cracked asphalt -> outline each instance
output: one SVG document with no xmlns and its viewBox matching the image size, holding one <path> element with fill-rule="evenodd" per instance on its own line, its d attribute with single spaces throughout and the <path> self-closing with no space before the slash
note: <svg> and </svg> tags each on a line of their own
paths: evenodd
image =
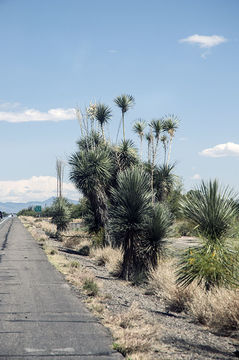
<svg viewBox="0 0 239 360">
<path fill-rule="evenodd" d="M 48 359 L 67 360 L 74 359 L 88 360 L 92 359 L 109 360 L 118 360 L 123 358 L 120 354 L 112 350 L 112 339 L 108 330 L 91 314 L 65 281 L 60 273 L 58 273 L 48 261 L 45 254 L 29 233 L 23 226 L 17 217 L 5 219 L 0 225 L 0 348 L 0 359 L 22 359 L 27 360 Z"/>
</svg>

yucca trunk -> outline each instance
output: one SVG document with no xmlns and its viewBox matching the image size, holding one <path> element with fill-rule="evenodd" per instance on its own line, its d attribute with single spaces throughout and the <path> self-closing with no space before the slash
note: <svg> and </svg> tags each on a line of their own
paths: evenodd
<svg viewBox="0 0 239 360">
<path fill-rule="evenodd" d="M 101 128 L 102 136 L 104 140 L 105 143 L 105 137 L 103 124 L 101 124 Z"/>
<path fill-rule="evenodd" d="M 101 221 L 102 225 L 103 224 L 105 234 L 103 246 L 111 245 L 111 240 L 109 232 L 109 217 L 108 213 L 107 196 L 105 193 L 105 191 L 99 186 L 95 193 L 98 205 L 99 213 Z"/>
<path fill-rule="evenodd" d="M 130 275 L 132 274 L 134 267 L 134 240 L 132 235 L 128 234 L 126 234 L 123 245 L 124 253 L 122 268 L 121 277 L 127 281 L 131 280 L 130 279 Z"/>
<path fill-rule="evenodd" d="M 142 158 L 143 144 L 143 135 L 140 135 L 140 158 L 142 162 Z"/>
</svg>

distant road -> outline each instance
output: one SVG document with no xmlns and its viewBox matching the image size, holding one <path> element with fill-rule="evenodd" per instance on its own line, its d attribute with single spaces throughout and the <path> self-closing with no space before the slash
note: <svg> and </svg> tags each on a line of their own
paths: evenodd
<svg viewBox="0 0 239 360">
<path fill-rule="evenodd" d="M 64 360 L 78 359 L 83 360 L 111 360 L 122 359 L 121 355 L 112 350 L 112 339 L 107 329 L 102 326 L 90 313 L 76 296 L 70 287 L 48 261 L 45 254 L 21 223 L 17 217 L 11 217 L 0 223 L 0 355 L 0 359 L 27 360 L 47 359 Z"/>
</svg>

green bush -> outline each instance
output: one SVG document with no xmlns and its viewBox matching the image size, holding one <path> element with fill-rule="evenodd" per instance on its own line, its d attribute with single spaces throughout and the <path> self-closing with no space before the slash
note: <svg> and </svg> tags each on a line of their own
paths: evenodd
<svg viewBox="0 0 239 360">
<path fill-rule="evenodd" d="M 59 238 L 60 232 L 61 232 L 66 230 L 70 221 L 70 210 L 68 202 L 63 198 L 57 198 L 54 202 L 52 208 L 52 223 L 56 225 L 57 229 L 57 234 Z"/>
<path fill-rule="evenodd" d="M 98 285 L 97 285 L 93 279 L 87 279 L 84 281 L 83 288 L 86 292 L 88 296 L 94 296 L 98 295 L 99 291 Z"/>
<path fill-rule="evenodd" d="M 90 251 L 90 247 L 87 245 L 82 246 L 80 249 L 79 247 L 78 254 L 84 256 L 89 256 Z"/>
</svg>

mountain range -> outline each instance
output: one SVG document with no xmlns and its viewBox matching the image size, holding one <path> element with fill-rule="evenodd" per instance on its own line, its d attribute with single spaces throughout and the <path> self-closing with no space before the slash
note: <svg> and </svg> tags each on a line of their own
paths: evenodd
<svg viewBox="0 0 239 360">
<path fill-rule="evenodd" d="M 43 208 L 51 206 L 53 202 L 55 199 L 55 197 L 52 197 L 44 201 L 33 201 L 24 203 L 6 202 L 0 202 L 0 210 L 9 214 L 10 213 L 18 213 L 20 210 L 30 208 L 28 207 L 33 207 L 38 205 L 42 207 Z M 76 204 L 79 202 L 78 201 L 67 199 L 70 203 Z"/>
</svg>

